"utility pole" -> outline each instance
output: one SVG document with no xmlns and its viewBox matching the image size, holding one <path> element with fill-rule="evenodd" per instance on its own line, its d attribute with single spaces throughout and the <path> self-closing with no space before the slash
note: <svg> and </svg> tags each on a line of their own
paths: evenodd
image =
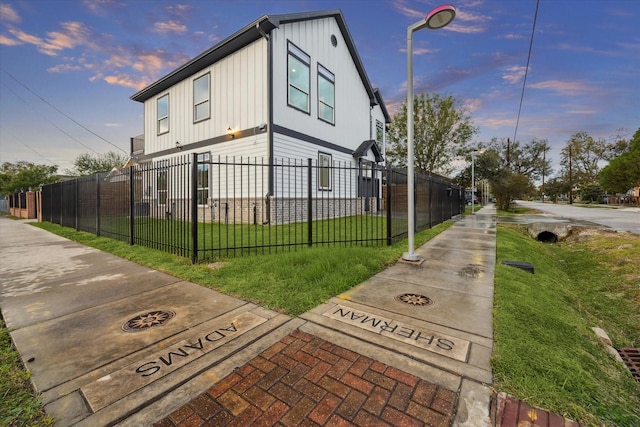
<svg viewBox="0 0 640 427">
<path fill-rule="evenodd" d="M 544 189 L 546 162 L 546 146 L 545 149 L 543 151 L 543 156 L 542 175 L 542 203 L 544 203 L 545 199 L 544 201 L 545 196 Z"/>
<path fill-rule="evenodd" d="M 573 204 L 573 192 L 572 173 L 572 148 L 570 144 L 569 149 L 569 204 Z"/>
<path fill-rule="evenodd" d="M 507 146 L 507 152 L 506 156 L 507 164 L 507 168 L 511 167 L 510 166 L 510 140 L 508 137 Z"/>
</svg>

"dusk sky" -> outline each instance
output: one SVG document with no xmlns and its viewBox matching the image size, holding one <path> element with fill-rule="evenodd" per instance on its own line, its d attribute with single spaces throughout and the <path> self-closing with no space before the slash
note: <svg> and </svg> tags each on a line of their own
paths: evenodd
<svg viewBox="0 0 640 427">
<path fill-rule="evenodd" d="M 129 152 L 129 138 L 143 133 L 142 105 L 128 97 L 263 15 L 341 8 L 372 85 L 379 88 L 391 114 L 406 96 L 406 29 L 443 2 L 428 0 L 174 0 L 0 0 L 0 162 L 26 161 L 59 166 L 59 174 L 72 167 L 75 158 L 84 153 Z M 552 148 L 550 155 L 556 168 L 561 149 L 575 132 L 585 131 L 595 138 L 612 139 L 621 128 L 628 139 L 640 126 L 640 0 L 540 0 L 535 34 L 516 140 L 526 143 L 535 138 L 548 140 Z M 450 0 L 457 9 L 455 21 L 443 30 L 422 30 L 414 34 L 414 93 L 433 92 L 456 97 L 470 110 L 474 124 L 480 129 L 475 142 L 514 137 L 536 6 L 536 0 Z"/>
</svg>

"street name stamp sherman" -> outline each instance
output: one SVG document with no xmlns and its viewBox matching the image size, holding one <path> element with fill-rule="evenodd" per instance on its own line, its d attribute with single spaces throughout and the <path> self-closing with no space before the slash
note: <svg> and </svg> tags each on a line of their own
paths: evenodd
<svg viewBox="0 0 640 427">
<path fill-rule="evenodd" d="M 456 338 L 424 329 L 400 323 L 390 319 L 361 311 L 357 311 L 347 307 L 338 305 L 323 313 L 324 316 L 403 342 L 426 350 L 435 353 L 466 363 L 470 345 L 469 341 Z"/>
<path fill-rule="evenodd" d="M 82 387 L 81 391 L 93 412 L 100 410 L 135 391 L 190 363 L 217 348 L 227 343 L 253 328 L 265 322 L 267 319 L 249 312 L 245 312 L 235 317 L 226 319 L 215 319 L 209 322 L 211 328 L 204 330 L 201 334 L 174 344 L 159 351 Z"/>
</svg>

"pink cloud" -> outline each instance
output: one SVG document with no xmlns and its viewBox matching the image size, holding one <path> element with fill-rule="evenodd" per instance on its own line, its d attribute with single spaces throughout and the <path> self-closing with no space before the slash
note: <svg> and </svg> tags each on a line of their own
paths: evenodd
<svg viewBox="0 0 640 427">
<path fill-rule="evenodd" d="M 564 95 L 576 95 L 581 94 L 585 92 L 591 92 L 593 89 L 593 87 L 583 82 L 571 81 L 550 80 L 548 81 L 540 82 L 538 83 L 530 84 L 529 87 L 537 89 L 550 90 L 558 93 Z"/>
<path fill-rule="evenodd" d="M 519 66 L 515 65 L 517 66 L 512 66 L 507 69 L 508 72 L 502 74 L 502 79 L 507 81 L 508 83 L 515 84 L 521 81 L 524 76 L 526 72 L 526 66 Z"/>
<path fill-rule="evenodd" d="M 11 46 L 17 46 L 23 44 L 21 41 L 7 37 L 3 35 L 0 35 L 0 45 Z"/>
<path fill-rule="evenodd" d="M 164 34 L 172 33 L 181 34 L 187 31 L 187 26 L 176 21 L 171 20 L 166 22 L 156 22 L 153 27 L 155 31 L 159 33 Z"/>
<path fill-rule="evenodd" d="M 0 20 L 9 22 L 14 23 L 19 23 L 22 21 L 20 17 L 16 11 L 8 4 L 0 3 Z"/>
</svg>

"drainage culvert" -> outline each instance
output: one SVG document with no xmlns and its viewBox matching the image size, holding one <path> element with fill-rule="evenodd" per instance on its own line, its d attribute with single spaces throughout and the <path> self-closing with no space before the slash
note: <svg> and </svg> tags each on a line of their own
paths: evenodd
<svg viewBox="0 0 640 427">
<path fill-rule="evenodd" d="M 568 236 L 571 228 L 568 224 L 564 223 L 536 222 L 528 225 L 527 228 L 529 235 L 539 241 L 545 243 L 556 243 Z"/>
<path fill-rule="evenodd" d="M 537 240 L 544 243 L 557 243 L 558 239 L 558 235 L 553 232 L 549 231 L 542 231 L 536 236 L 536 240 Z"/>
</svg>

